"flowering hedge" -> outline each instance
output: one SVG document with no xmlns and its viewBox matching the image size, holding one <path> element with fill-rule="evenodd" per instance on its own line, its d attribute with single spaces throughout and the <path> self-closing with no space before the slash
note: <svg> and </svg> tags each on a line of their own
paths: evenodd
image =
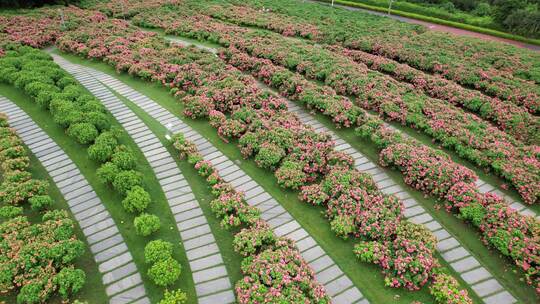
<svg viewBox="0 0 540 304">
<path fill-rule="evenodd" d="M 22 207 L 9 206 L 30 203 L 32 209 L 36 211 L 50 208 L 53 202 L 48 193 L 48 182 L 34 179 L 27 170 L 29 165 L 27 153 L 18 135 L 9 127 L 7 115 L 0 113 L 0 156 L 2 180 L 0 187 L 0 203 L 10 205 L 2 207 L 2 216 L 6 218 L 0 225 L 0 293 L 7 293 L 17 291 L 17 303 L 43 303 L 56 294 L 60 295 L 66 301 L 83 287 L 86 276 L 84 270 L 74 268 L 75 260 L 85 252 L 85 244 L 77 238 L 74 231 L 74 224 L 65 211 L 58 210 L 45 212 L 40 223 L 31 223 L 26 216 L 21 216 Z"/>
<path fill-rule="evenodd" d="M 144 20 L 139 22 L 163 28 L 168 32 L 179 34 L 197 39 L 204 39 L 227 46 L 231 45 L 255 57 L 270 59 L 275 63 L 296 71 L 310 78 L 323 81 L 339 93 L 356 96 L 359 105 L 365 109 L 377 111 L 388 120 L 393 120 L 422 131 L 440 142 L 444 146 L 455 151 L 462 157 L 469 160 L 479 166 L 488 168 L 511 183 L 521 195 L 525 202 L 532 204 L 540 200 L 540 162 L 536 152 L 537 146 L 528 146 L 472 114 L 465 112 L 451 103 L 429 97 L 415 90 L 413 86 L 399 82 L 390 77 L 371 70 L 365 65 L 357 63 L 347 57 L 334 54 L 320 47 L 270 34 L 222 23 L 203 15 L 178 18 L 180 12 L 168 10 L 159 14 L 154 11 L 147 11 L 136 16 L 134 20 Z M 533 121 L 529 134 L 536 138 L 538 127 L 537 121 Z"/>
<path fill-rule="evenodd" d="M 314 272 L 300 254 L 293 241 L 283 237 L 277 237 L 266 222 L 260 218 L 259 210 L 248 205 L 242 193 L 238 192 L 221 178 L 219 172 L 208 162 L 204 160 L 192 142 L 186 140 L 180 132 L 173 137 L 173 146 L 179 151 L 181 160 L 187 157 L 199 174 L 206 179 L 216 198 L 210 203 L 212 211 L 221 221 L 222 227 L 234 231 L 233 249 L 239 254 L 245 257 L 242 262 L 241 269 L 244 277 L 236 283 L 235 289 L 238 303 L 284 302 L 291 303 L 331 303 L 322 286 L 316 281 Z"/>
<path fill-rule="evenodd" d="M 352 58 L 357 62 L 367 65 L 370 69 L 374 69 L 381 72 L 389 74 L 401 81 L 409 82 L 417 89 L 432 97 L 448 101 L 453 104 L 458 105 L 478 114 L 479 116 L 496 124 L 498 128 L 527 143 L 540 144 L 540 122 L 537 117 L 530 114 L 527 109 L 516 105 L 509 101 L 491 97 L 484 95 L 477 91 L 465 88 L 438 75 L 433 75 L 419 71 L 407 65 L 384 57 L 371 54 L 358 50 L 351 50 L 333 46 L 329 50 L 343 54 Z M 534 101 L 538 104 L 533 107 L 540 109 L 540 98 Z"/>
<path fill-rule="evenodd" d="M 484 206 L 473 205 L 472 207 L 465 203 L 484 201 L 482 197 L 474 183 L 478 177 L 470 170 L 455 163 L 443 153 L 429 148 L 411 139 L 405 139 L 399 133 L 383 127 L 383 122 L 379 118 L 363 116 L 356 122 L 361 126 L 358 131 L 360 135 L 372 141 L 382 149 L 380 156 L 382 165 L 398 165 L 404 174 L 405 182 L 417 189 L 447 202 L 450 210 L 456 211 L 464 219 L 470 221 L 479 228 L 483 223 L 486 212 Z M 302 101 L 295 94 L 289 94 L 281 82 L 287 83 L 288 79 L 293 83 L 297 90 L 309 96 L 314 96 L 318 99 L 324 100 L 324 96 L 318 93 L 323 90 L 329 95 L 329 100 L 336 100 L 331 94 L 331 89 L 317 88 L 312 84 L 305 80 L 300 79 L 283 68 L 273 67 L 269 60 L 250 57 L 233 49 L 221 52 L 221 56 L 230 63 L 244 70 L 249 71 L 263 81 L 274 87 L 293 100 Z M 531 273 L 536 273 L 535 268 L 530 266 L 536 255 L 535 250 L 515 250 L 513 254 L 509 254 L 509 248 L 517 248 L 506 241 L 495 245 L 491 240 L 489 243 L 506 255 L 510 257 L 519 265 L 523 265 L 523 261 L 527 261 L 524 267 L 529 282 L 533 282 Z M 522 216 L 516 212 L 511 212 L 509 207 L 503 204 L 499 204 L 496 209 L 510 213 L 520 221 L 528 222 L 529 232 L 527 238 L 519 238 L 520 242 L 526 240 L 531 243 L 532 248 L 537 248 L 536 235 L 532 218 Z M 328 200 L 330 196 L 321 191 L 321 186 L 316 185 L 303 188 L 304 200 L 318 205 Z M 341 214 L 333 220 L 333 229 L 341 235 L 349 234 L 354 232 L 354 222 Z M 317 106 L 312 107 L 332 118 L 332 113 L 326 112 L 324 106 Z M 280 82 L 272 82 L 274 75 L 279 75 Z M 481 229 L 485 236 L 495 233 Z M 278 71 L 273 73 L 260 73 L 264 71 Z M 507 220 L 501 219 L 500 224 L 504 225 Z M 370 242 L 364 246 L 374 246 Z M 494 217 L 493 223 L 499 223 Z M 310 102 L 305 104 L 310 108 Z"/>
<path fill-rule="evenodd" d="M 302 27 L 316 34 L 302 36 L 320 43 L 340 44 L 351 49 L 360 50 L 399 61 L 426 72 L 435 73 L 466 87 L 471 87 L 491 96 L 510 101 L 537 114 L 540 110 L 539 98 L 540 92 L 536 84 L 540 83 L 540 67 L 537 63 L 540 57 L 536 52 L 500 43 L 483 41 L 473 38 L 427 30 L 423 27 L 377 17 L 355 11 L 337 10 L 315 4 L 305 3 L 299 5 L 285 0 L 271 1 L 262 1 L 248 0 L 234 6 L 222 1 L 219 6 L 207 4 L 197 9 L 198 13 L 208 15 L 234 23 L 262 28 L 288 35 L 283 29 Z M 193 1 L 185 1 L 180 4 L 180 9 L 193 8 Z"/>
</svg>

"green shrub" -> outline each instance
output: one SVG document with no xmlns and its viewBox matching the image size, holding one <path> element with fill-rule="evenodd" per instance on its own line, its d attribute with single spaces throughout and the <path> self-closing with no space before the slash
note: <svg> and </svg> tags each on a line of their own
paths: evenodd
<svg viewBox="0 0 540 304">
<path fill-rule="evenodd" d="M 110 129 L 111 125 L 108 116 L 104 113 L 92 111 L 93 112 L 85 112 L 84 121 L 93 125 L 99 130 L 102 131 Z"/>
<path fill-rule="evenodd" d="M 48 195 L 36 195 L 38 196 L 34 196 L 28 200 L 32 209 L 37 211 L 45 209 L 51 207 L 53 203 L 53 199 Z"/>
<path fill-rule="evenodd" d="M 144 213 L 135 218 L 134 221 L 134 226 L 137 234 L 143 236 L 148 236 L 153 233 L 159 230 L 161 226 L 160 218 L 155 215 Z"/>
<path fill-rule="evenodd" d="M 162 300 L 158 303 L 161 304 L 185 304 L 187 301 L 187 296 L 185 292 L 183 292 L 179 289 L 177 290 L 171 291 L 165 290 L 164 296 Z"/>
<path fill-rule="evenodd" d="M 136 159 L 132 151 L 127 148 L 128 147 L 122 146 L 118 146 L 115 150 L 111 160 L 113 163 L 121 169 L 126 170 L 130 170 L 135 168 L 136 166 Z"/>
<path fill-rule="evenodd" d="M 133 170 L 126 170 L 124 171 L 120 171 L 114 178 L 112 182 L 114 189 L 124 195 L 135 186 L 142 186 L 142 177 L 141 173 Z M 118 166 L 112 164 L 116 167 Z"/>
<path fill-rule="evenodd" d="M 80 269 L 68 268 L 63 268 L 54 278 L 54 283 L 58 285 L 58 291 L 61 296 L 64 300 L 68 299 L 70 295 L 76 294 L 84 285 L 86 280 L 86 276 L 85 272 Z"/>
<path fill-rule="evenodd" d="M 120 170 L 117 166 L 110 162 L 107 162 L 97 169 L 96 173 L 99 179 L 102 183 L 113 183 L 113 182 L 118 174 L 119 174 Z"/>
<path fill-rule="evenodd" d="M 113 153 L 115 148 L 118 144 L 117 136 L 114 133 L 114 131 L 107 131 L 102 133 L 96 138 L 94 143 L 88 150 L 89 155 L 91 159 L 102 162 L 108 161 L 111 157 Z"/>
<path fill-rule="evenodd" d="M 267 143 L 262 144 L 258 153 L 255 158 L 255 161 L 260 167 L 274 169 L 275 167 L 285 155 L 285 150 L 275 144 Z"/>
<path fill-rule="evenodd" d="M 141 212 L 145 210 L 151 201 L 150 194 L 143 188 L 139 186 L 135 186 L 128 191 L 126 196 L 122 202 L 124 209 L 129 212 Z"/>
<path fill-rule="evenodd" d="M 164 287 L 171 285 L 178 279 L 181 273 L 181 267 L 179 263 L 175 259 L 171 258 L 167 258 L 167 259 L 159 261 L 152 265 L 148 271 L 148 274 L 155 284 L 159 286 Z"/>
<path fill-rule="evenodd" d="M 81 144 L 88 144 L 94 141 L 98 135 L 98 131 L 95 126 L 89 123 L 77 123 L 70 126 L 67 131 L 67 134 L 72 137 Z"/>
<path fill-rule="evenodd" d="M 22 207 L 10 206 L 4 206 L 0 208 L 0 217 L 7 218 L 13 218 L 17 216 L 22 215 L 23 211 L 23 209 Z"/>
<path fill-rule="evenodd" d="M 145 262 L 149 264 L 154 263 L 158 261 L 165 260 L 172 257 L 173 249 L 173 244 L 169 242 L 161 240 L 155 240 L 150 242 L 146 245 L 144 250 Z"/>
</svg>

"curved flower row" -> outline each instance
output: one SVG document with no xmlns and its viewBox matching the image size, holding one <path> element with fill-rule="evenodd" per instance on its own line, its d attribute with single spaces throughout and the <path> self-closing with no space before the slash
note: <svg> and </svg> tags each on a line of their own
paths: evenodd
<svg viewBox="0 0 540 304">
<path fill-rule="evenodd" d="M 461 37 L 452 34 L 429 31 L 419 26 L 396 22 L 357 12 L 349 12 L 345 10 L 335 10 L 319 5 L 307 3 L 300 4 L 284 0 L 272 1 L 245 0 L 241 4 L 231 5 L 226 3 L 202 5 L 196 12 L 238 24 L 258 27 L 277 32 L 288 34 L 284 29 L 293 28 L 299 23 L 315 35 L 300 36 L 319 42 L 331 44 L 340 44 L 351 49 L 360 50 L 406 63 L 411 66 L 427 72 L 432 72 L 462 85 L 479 90 L 491 96 L 510 101 L 534 113 L 540 113 L 540 90 L 537 85 L 540 81 L 539 55 L 532 51 L 520 49 L 505 44 L 481 41 L 470 37 Z M 193 6 L 193 1 L 179 2 L 179 9 Z"/>
<path fill-rule="evenodd" d="M 478 114 L 479 116 L 496 124 L 498 128 L 527 143 L 540 144 L 540 121 L 525 109 L 508 101 L 486 96 L 477 91 L 464 88 L 440 76 L 428 74 L 415 69 L 409 66 L 384 57 L 371 54 L 358 50 L 353 50 L 332 46 L 329 50 L 340 53 L 350 57 L 359 63 L 365 64 L 370 68 L 381 72 L 389 74 L 399 80 L 411 83 L 415 88 L 424 92 L 431 97 L 448 101 L 452 103 L 463 107 Z M 527 107 L 540 108 L 540 98 L 530 101 L 538 104 Z"/>
<path fill-rule="evenodd" d="M 57 294 L 67 301 L 69 297 L 77 293 L 85 284 L 86 276 L 84 271 L 75 267 L 76 259 L 83 255 L 86 249 L 84 243 L 76 238 L 74 222 L 69 218 L 67 211 L 61 210 L 47 211 L 53 204 L 53 200 L 48 194 L 48 182 L 41 180 L 33 179 L 29 170 L 30 160 L 21 140 L 14 130 L 10 128 L 6 116 L 0 113 L 0 155 L 2 182 L 0 186 L 0 202 L 3 206 L 0 210 L 0 217 L 4 218 L 0 226 L 0 269 L 2 269 L 2 279 L 0 283 L 0 292 L 4 293 L 17 292 L 17 302 L 24 303 L 44 302 Z M 28 203 L 33 211 L 46 211 L 41 217 L 41 222 L 33 223 L 23 214 L 23 205 Z"/>
<path fill-rule="evenodd" d="M 540 200 L 540 159 L 538 155 L 538 146 L 527 146 L 474 115 L 466 113 L 461 109 L 449 103 L 420 94 L 411 85 L 403 84 L 389 77 L 374 71 L 343 56 L 335 55 L 320 47 L 266 33 L 262 33 L 219 22 L 200 15 L 190 18 L 176 18 L 178 12 L 159 14 L 159 22 L 154 24 L 157 14 L 153 12 L 145 12 L 135 17 L 155 26 L 165 28 L 168 32 L 180 34 L 199 39 L 206 39 L 227 46 L 231 45 L 253 56 L 270 59 L 275 63 L 304 74 L 306 77 L 323 81 L 341 94 L 356 96 L 358 104 L 366 109 L 374 110 L 384 115 L 387 120 L 395 120 L 414 128 L 421 130 L 442 143 L 446 147 L 454 150 L 462 157 L 471 161 L 479 166 L 491 169 L 498 175 L 511 182 L 526 202 L 531 204 Z M 204 18 L 193 23 L 193 18 Z"/>
<path fill-rule="evenodd" d="M 90 57 L 97 57 L 115 66 L 118 71 L 125 71 L 143 78 L 164 83 L 184 104 L 184 115 L 194 118 L 207 118 L 223 139 L 236 138 L 245 157 L 252 156 L 258 166 L 274 171 L 279 184 L 284 187 L 309 191 L 311 184 L 322 178 L 327 183 L 337 183 L 328 188 L 345 187 L 351 190 L 344 192 L 352 209 L 347 212 L 348 206 L 340 204 L 340 197 L 333 196 L 322 202 L 328 207 L 328 216 L 332 223 L 332 228 L 340 237 L 365 236 L 370 242 L 395 243 L 394 249 L 389 251 L 387 258 L 393 260 L 422 260 L 425 268 L 414 267 L 401 269 L 399 263 L 379 263 L 384 270 L 389 286 L 417 289 L 429 281 L 438 265 L 434 255 L 434 238 L 410 240 L 424 249 L 418 252 L 407 250 L 408 242 L 394 242 L 400 229 L 404 229 L 403 235 L 413 238 L 419 233 L 409 233 L 411 225 L 427 234 L 432 234 L 424 228 L 402 220 L 402 204 L 397 198 L 385 196 L 375 188 L 367 190 L 365 182 L 372 181 L 370 176 L 359 172 L 352 168 L 352 160 L 344 154 L 333 150 L 334 144 L 327 134 L 318 134 L 309 127 L 302 124 L 296 115 L 289 112 L 285 101 L 259 89 L 253 78 L 247 76 L 208 53 L 194 48 L 187 48 L 169 45 L 152 33 L 144 33 L 129 28 L 125 22 L 117 21 L 96 23 L 64 35 L 58 42 L 59 48 Z M 360 176 L 356 181 L 335 180 L 334 176 L 343 173 Z M 375 227 L 382 227 L 391 222 L 395 224 L 372 234 L 366 231 Z M 222 223 L 229 225 L 238 223 L 240 219 L 226 217 Z M 371 224 L 360 221 L 362 215 L 371 217 Z M 238 203 L 238 196 L 228 194 L 224 200 L 232 199 Z M 207 171 L 206 164 L 198 164 L 200 170 Z M 387 201 L 395 202 L 392 208 L 385 205 Z M 343 216 L 338 216 L 332 210 L 340 211 Z M 99 57 L 92 52 L 99 48 Z M 334 172 L 339 166 L 344 172 Z M 365 196 L 359 195 L 363 191 L 367 191 Z"/>
<path fill-rule="evenodd" d="M 356 124 L 361 126 L 359 130 L 360 135 L 376 143 L 381 148 L 380 157 L 382 165 L 395 165 L 402 171 L 406 183 L 418 190 L 447 202 L 449 211 L 454 211 L 464 219 L 470 221 L 482 231 L 484 240 L 505 255 L 511 258 L 524 270 L 529 284 L 538 284 L 540 237 L 540 224 L 531 217 L 521 215 L 503 203 L 501 199 L 495 195 L 484 196 L 480 194 L 475 184 L 477 177 L 472 171 L 454 162 L 443 153 L 427 147 L 411 139 L 404 140 L 399 134 L 384 127 L 380 119 L 368 116 L 365 112 L 356 118 Z M 332 89 L 315 85 L 284 68 L 273 65 L 269 60 L 252 57 L 232 48 L 220 52 L 221 57 L 234 66 L 250 73 L 278 90 L 282 94 L 330 117 L 341 114 L 327 111 L 326 101 L 340 100 L 338 95 Z M 303 194 L 310 202 L 317 203 L 326 200 L 327 196 L 316 195 L 320 190 L 316 188 Z M 509 218 L 520 224 L 519 238 L 509 239 L 514 225 L 508 222 Z M 343 226 L 352 221 L 342 218 L 338 218 L 342 231 L 351 231 L 352 227 Z M 371 245 L 362 249 L 371 252 L 376 248 Z M 342 125 L 339 120 L 333 120 L 338 126 Z M 505 235 L 503 242 L 496 238 Z M 497 213 L 501 211 L 501 218 L 496 218 Z M 291 92 L 290 87 L 296 88 Z M 302 92 L 301 96 L 295 92 Z M 309 96 L 308 100 L 302 96 Z M 341 100 L 348 99 L 343 96 Z M 369 218 L 364 216 L 362 220 Z"/>
<path fill-rule="evenodd" d="M 211 209 L 220 220 L 222 227 L 234 231 L 233 247 L 236 252 L 244 257 L 241 267 L 244 277 L 236 283 L 236 293 L 238 302 L 242 304 L 253 303 L 316 303 L 323 304 L 331 302 L 323 287 L 316 281 L 314 272 L 303 258 L 292 240 L 284 237 L 277 237 L 266 222 L 261 219 L 259 210 L 248 205 L 244 198 L 243 193 L 238 192 L 229 184 L 222 179 L 219 173 L 210 162 L 204 160 L 194 144 L 185 139 L 180 132 L 173 139 L 173 145 L 178 151 L 181 159 L 186 158 L 207 182 L 216 198 L 210 202 Z"/>
</svg>

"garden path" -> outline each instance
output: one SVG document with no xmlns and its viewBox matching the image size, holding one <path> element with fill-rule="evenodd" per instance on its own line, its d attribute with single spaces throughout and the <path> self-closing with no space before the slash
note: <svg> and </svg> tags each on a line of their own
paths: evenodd
<svg viewBox="0 0 540 304">
<path fill-rule="evenodd" d="M 145 96 L 111 76 L 93 69 L 84 67 L 91 75 L 139 107 L 163 126 L 171 126 L 171 132 L 175 134 L 180 132 L 184 134 L 187 139 L 195 143 L 205 160 L 209 161 L 218 169 L 221 176 L 237 190 L 244 192 L 246 201 L 251 205 L 260 209 L 262 218 L 268 222 L 278 236 L 284 236 L 295 240 L 302 256 L 313 269 L 319 282 L 324 285 L 327 292 L 335 304 L 365 304 L 370 303 L 334 261 L 284 208 L 234 162 L 216 148 L 206 139 L 177 117 L 161 106 L 156 102 Z"/>
<path fill-rule="evenodd" d="M 124 240 L 111 216 L 86 179 L 66 153 L 35 123 L 32 118 L 15 104 L 7 99 L 0 96 L 0 112 L 7 113 L 10 124 L 16 131 L 26 145 L 41 163 L 53 180 L 67 202 L 72 213 L 79 224 L 88 243 L 94 259 L 102 276 L 102 281 L 106 288 L 106 293 L 111 304 L 150 304 L 140 275 Z"/>
<path fill-rule="evenodd" d="M 71 64 L 57 55 L 53 55 L 54 61 L 71 74 L 96 97 L 100 100 L 124 128 L 140 149 L 154 171 L 167 200 L 176 221 L 191 270 L 199 304 L 211 304 L 217 301 L 221 303 L 232 303 L 236 300 L 232 287 L 221 253 L 205 216 L 189 185 L 172 156 L 157 137 L 147 126 L 144 122 L 89 71 L 84 67 Z"/>
</svg>

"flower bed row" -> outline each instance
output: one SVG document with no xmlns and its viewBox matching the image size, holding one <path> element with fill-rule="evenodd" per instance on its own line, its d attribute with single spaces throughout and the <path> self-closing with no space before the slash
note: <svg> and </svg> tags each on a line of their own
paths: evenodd
<svg viewBox="0 0 540 304">
<path fill-rule="evenodd" d="M 403 221 L 401 202 L 393 196 L 387 197 L 377 190 L 370 176 L 353 169 L 352 160 L 347 155 L 333 150 L 334 144 L 327 134 L 318 134 L 309 127 L 302 124 L 298 118 L 287 110 L 286 101 L 260 90 L 253 79 L 244 75 L 211 54 L 192 48 L 172 47 L 152 33 L 141 33 L 118 21 L 108 23 L 91 25 L 63 37 L 59 41 L 59 46 L 65 50 L 91 57 L 90 45 L 100 49 L 101 59 L 115 66 L 118 71 L 125 71 L 143 78 L 163 83 L 185 104 L 184 115 L 193 118 L 207 118 L 223 139 L 237 139 L 244 157 L 253 157 L 258 166 L 273 171 L 281 186 L 302 191 L 301 199 L 310 202 L 308 193 L 323 180 L 327 184 L 333 184 L 320 191 L 329 197 L 320 203 L 327 206 L 332 228 L 340 237 L 359 237 L 359 246 L 367 242 L 388 247 L 387 254 L 370 261 L 381 265 L 387 278 L 387 285 L 417 290 L 437 274 L 438 264 L 434 256 L 434 237 L 422 226 Z M 414 261 L 410 267 L 395 263 L 402 259 Z M 366 230 L 388 225 L 388 228 L 371 233 Z M 341 174 L 350 175 L 352 180 L 334 179 Z M 334 188 L 343 188 L 343 193 L 331 195 Z M 362 216 L 370 216 L 369 224 L 361 221 Z M 340 197 L 348 200 L 349 204 L 340 205 Z M 97 33 L 90 40 L 87 32 Z M 239 221 L 235 218 L 230 218 L 231 224 Z M 410 247 L 405 238 L 415 244 Z M 394 202 L 390 207 L 385 202 Z"/>
<path fill-rule="evenodd" d="M 194 144 L 185 139 L 181 133 L 174 135 L 173 144 L 178 151 L 180 159 L 185 159 L 194 166 L 200 176 L 205 178 L 215 198 L 210 204 L 212 211 L 221 221 L 221 226 L 234 234 L 233 247 L 236 253 L 244 257 L 241 267 L 244 277 L 236 283 L 235 288 L 238 302 L 243 304 L 252 303 L 331 303 L 323 287 L 316 280 L 314 272 L 303 258 L 292 240 L 284 237 L 277 237 L 266 222 L 261 218 L 259 210 L 248 205 L 244 198 L 243 193 L 238 192 L 229 184 L 222 179 L 219 173 L 210 162 L 204 160 Z"/>
<path fill-rule="evenodd" d="M 303 74 L 308 78 L 321 80 L 341 94 L 355 96 L 358 104 L 365 109 L 377 111 L 384 116 L 386 120 L 396 120 L 408 126 L 422 131 L 440 142 L 444 147 L 454 150 L 459 156 L 468 160 L 481 167 L 489 168 L 496 174 L 508 180 L 516 189 L 527 203 L 532 204 L 540 201 L 540 157 L 538 153 L 538 146 L 527 146 L 475 116 L 445 102 L 416 93 L 407 86 L 385 76 L 371 71 L 365 67 L 334 55 L 318 47 L 287 41 L 276 44 L 273 38 L 258 36 L 235 43 L 238 48 L 254 56 L 269 59 L 278 64 Z"/>
<path fill-rule="evenodd" d="M 88 158 L 102 164 L 96 173 L 101 182 L 107 184 L 123 196 L 122 205 L 127 212 L 137 214 L 133 222 L 136 233 L 141 236 L 146 237 L 160 229 L 161 223 L 158 216 L 150 214 L 144 212 L 151 202 L 151 195 L 144 189 L 142 173 L 137 170 L 136 157 L 132 151 L 117 141 L 124 131 L 111 127 L 111 116 L 97 99 L 91 95 L 71 76 L 57 65 L 48 54 L 30 47 L 13 45 L 0 60 L 1 82 L 11 84 L 20 89 L 30 96 L 37 105 L 50 112 L 55 122 L 66 130 L 66 134 L 82 146 L 87 148 Z M 159 267 L 154 264 L 150 266 L 148 273 L 156 285 L 163 287 L 171 285 L 180 277 L 180 264 L 172 258 L 167 261 L 170 267 Z M 171 269 L 178 269 L 173 273 Z"/>
<path fill-rule="evenodd" d="M 524 270 L 528 282 L 538 287 L 540 265 L 538 261 L 540 251 L 539 232 L 540 224 L 531 217 L 521 215 L 504 203 L 498 196 L 490 194 L 481 195 L 475 184 L 477 177 L 473 172 L 462 166 L 455 163 L 445 155 L 419 143 L 411 139 L 405 139 L 399 134 L 384 127 L 381 120 L 364 114 L 358 116 L 355 124 L 359 125 L 358 134 L 372 141 L 381 149 L 379 162 L 386 166 L 395 166 L 403 173 L 405 182 L 416 189 L 445 202 L 448 210 L 474 225 L 481 231 L 484 241 L 511 259 Z M 232 65 L 250 73 L 292 100 L 298 101 L 308 108 L 317 110 L 330 117 L 342 115 L 338 112 L 328 112 L 326 102 L 339 100 L 339 96 L 332 89 L 314 84 L 282 67 L 275 66 L 269 60 L 255 58 L 232 49 L 221 51 L 220 56 Z M 321 200 L 321 195 L 307 194 L 315 202 Z M 333 119 L 338 126 L 342 126 L 340 120 Z M 344 103 L 348 105 L 347 98 L 341 97 Z M 341 228 L 346 230 L 351 228 Z"/>
<path fill-rule="evenodd" d="M 357 62 L 367 65 L 370 68 L 391 75 L 400 81 L 404 81 L 410 83 L 417 89 L 425 93 L 431 97 L 445 100 L 478 114 L 480 117 L 493 122 L 502 130 L 518 139 L 530 144 L 540 144 L 540 121 L 525 109 L 514 104 L 508 101 L 486 96 L 477 91 L 464 88 L 451 81 L 437 75 L 428 74 L 415 69 L 409 66 L 384 57 L 375 55 L 358 50 L 345 49 L 337 46 L 329 47 L 330 51 L 341 53 L 352 58 Z M 538 104 L 530 107 L 534 108 L 540 108 L 540 99 L 533 100 Z"/>
<path fill-rule="evenodd" d="M 21 139 L 9 125 L 6 116 L 0 113 L 0 156 L 2 180 L 0 187 L 0 217 L 4 218 L 0 225 L 0 267 L 2 275 L 0 282 L 0 293 L 5 294 L 17 291 L 17 303 L 42 303 L 58 294 L 65 302 L 85 285 L 86 275 L 84 271 L 74 266 L 76 260 L 86 251 L 84 243 L 75 236 L 74 223 L 69 217 L 67 212 L 63 210 L 46 211 L 41 218 L 41 222 L 35 223 L 30 222 L 27 217 L 22 215 L 24 204 L 29 204 L 33 211 L 41 211 L 49 209 L 53 205 L 53 200 L 48 194 L 48 185 L 47 181 L 33 179 L 31 174 L 28 170 L 30 161 Z"/>
<path fill-rule="evenodd" d="M 231 5 L 224 1 L 218 5 L 208 3 L 197 12 L 238 24 L 258 27 L 282 33 L 288 28 L 294 28 L 300 24 L 316 35 L 303 36 L 316 41 L 331 44 L 340 44 L 348 48 L 360 50 L 400 61 L 422 70 L 438 74 L 459 84 L 479 90 L 491 96 L 510 101 L 534 113 L 540 113 L 540 90 L 537 85 L 540 81 L 540 56 L 534 52 L 499 43 L 485 42 L 472 38 L 426 30 L 419 26 L 396 22 L 365 14 L 332 9 L 324 6 L 306 3 L 300 4 L 282 0 L 276 1 L 258 1 L 248 0 L 239 5 Z M 193 7 L 191 0 L 179 4 L 179 9 L 186 7 Z"/>
</svg>

